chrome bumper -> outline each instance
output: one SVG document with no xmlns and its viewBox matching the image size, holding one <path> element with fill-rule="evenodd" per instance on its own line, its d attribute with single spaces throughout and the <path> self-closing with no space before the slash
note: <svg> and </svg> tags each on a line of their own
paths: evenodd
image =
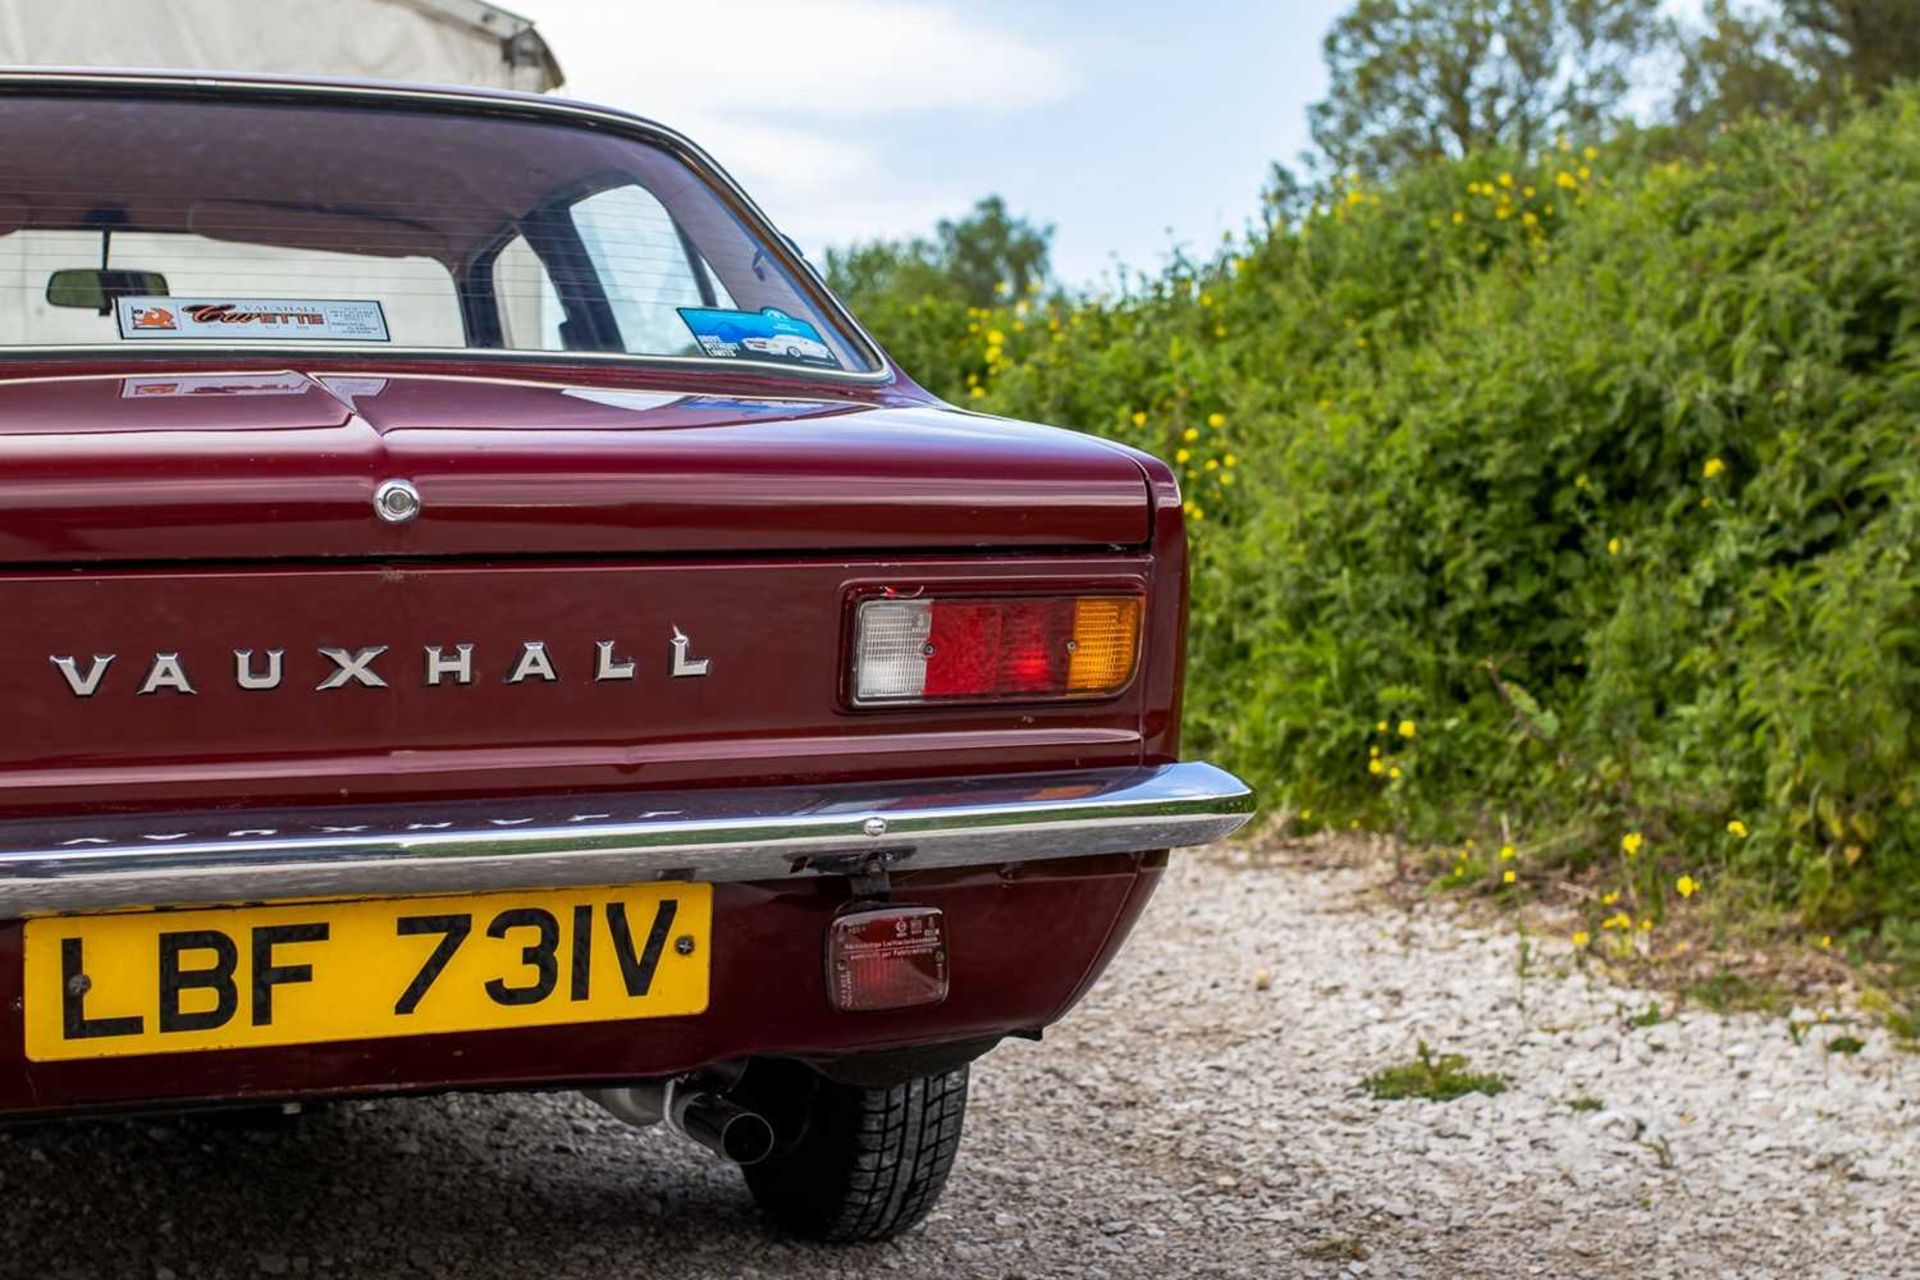
<svg viewBox="0 0 1920 1280">
<path fill-rule="evenodd" d="M 657 880 L 737 881 L 990 865 L 1188 846 L 1220 839 L 1241 827 L 1253 813 L 1254 795 L 1239 779 L 1205 763 L 881 784 L 598 795 L 417 805 L 0 822 L 0 918 L 67 911 L 310 897 L 393 895 Z"/>
</svg>

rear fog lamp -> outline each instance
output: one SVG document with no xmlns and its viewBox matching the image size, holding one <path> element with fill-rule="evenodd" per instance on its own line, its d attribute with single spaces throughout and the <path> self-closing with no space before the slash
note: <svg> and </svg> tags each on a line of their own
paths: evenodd
<svg viewBox="0 0 1920 1280">
<path fill-rule="evenodd" d="M 874 1011 L 940 1004 L 948 994 L 948 959 L 942 910 L 924 907 L 891 907 L 855 912 L 836 918 L 829 927 L 825 963 L 830 997 L 835 1009 L 846 1012 Z"/>
<path fill-rule="evenodd" d="M 1095 697 L 1118 692 L 1131 681 L 1137 661 L 1141 598 L 1120 596 L 874 599 L 861 602 L 856 615 L 852 680 L 853 700 L 862 705 L 956 701 L 1041 700 Z"/>
</svg>

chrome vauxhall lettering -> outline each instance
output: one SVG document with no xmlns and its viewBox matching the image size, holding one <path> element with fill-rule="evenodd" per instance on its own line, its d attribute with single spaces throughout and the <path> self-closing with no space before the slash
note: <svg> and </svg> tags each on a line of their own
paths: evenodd
<svg viewBox="0 0 1920 1280">
<path fill-rule="evenodd" d="M 70 656 L 52 656 L 51 661 L 60 671 L 76 697 L 85 698 L 93 696 L 115 655 L 94 655 L 90 669 L 84 677 L 79 673 L 75 659 Z"/>
<path fill-rule="evenodd" d="M 371 669 L 371 663 L 387 650 L 388 646 L 380 645 L 360 649 L 350 654 L 344 649 L 323 647 L 318 652 L 336 664 L 337 669 L 316 686 L 317 691 L 337 689 L 352 681 L 367 687 L 387 688 L 386 681 Z"/>
<path fill-rule="evenodd" d="M 236 685 L 247 690 L 266 690 L 278 687 L 281 683 L 283 650 L 275 648 L 266 651 L 266 672 L 257 674 L 253 668 L 253 651 L 249 649 L 234 649 Z"/>
<path fill-rule="evenodd" d="M 331 666 L 313 689 L 317 691 L 337 691 L 351 686 L 376 689 L 392 687 L 375 665 L 391 646 L 371 645 L 352 649 L 322 645 L 313 651 Z M 474 643 L 422 646 L 421 682 L 427 687 L 474 685 L 478 672 L 477 647 Z M 234 687 L 249 691 L 268 691 L 283 688 L 287 676 L 286 649 L 232 648 L 231 652 Z M 48 659 L 75 698 L 91 699 L 103 688 L 118 654 L 92 654 L 84 668 L 74 655 L 50 655 Z M 199 693 L 179 652 L 154 652 L 137 691 L 141 696 L 168 692 L 190 695 Z M 503 683 L 562 683 L 562 666 L 543 640 L 523 641 Z M 619 640 L 595 640 L 592 669 L 594 682 L 633 682 L 640 664 L 622 653 Z M 693 656 L 693 640 L 677 627 L 672 627 L 668 645 L 668 675 L 675 679 L 704 677 L 710 673 L 710 659 Z"/>
</svg>

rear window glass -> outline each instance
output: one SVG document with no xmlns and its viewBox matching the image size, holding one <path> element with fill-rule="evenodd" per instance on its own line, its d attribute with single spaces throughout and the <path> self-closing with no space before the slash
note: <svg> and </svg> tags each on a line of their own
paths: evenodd
<svg viewBox="0 0 1920 1280">
<path fill-rule="evenodd" d="M 1 95 L 0 101 L 0 347 L 250 344 L 579 352 L 768 363 L 824 370 L 871 371 L 871 357 L 806 293 L 765 240 L 702 176 L 665 148 L 631 135 L 580 125 L 390 106 L 270 103 L 129 96 L 109 98 Z"/>
</svg>

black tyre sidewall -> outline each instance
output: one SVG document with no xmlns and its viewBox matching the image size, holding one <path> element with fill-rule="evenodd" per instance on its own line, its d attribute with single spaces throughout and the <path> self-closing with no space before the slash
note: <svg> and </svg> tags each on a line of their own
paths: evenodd
<svg viewBox="0 0 1920 1280">
<path fill-rule="evenodd" d="M 807 1103 L 801 1132 L 765 1161 L 744 1170 L 748 1186 L 765 1212 L 785 1231 L 808 1239 L 842 1242 L 884 1239 L 914 1226 L 935 1204 L 954 1161 L 964 1117 L 968 1070 L 964 1067 L 885 1088 L 871 1088 L 817 1080 Z"/>
</svg>

